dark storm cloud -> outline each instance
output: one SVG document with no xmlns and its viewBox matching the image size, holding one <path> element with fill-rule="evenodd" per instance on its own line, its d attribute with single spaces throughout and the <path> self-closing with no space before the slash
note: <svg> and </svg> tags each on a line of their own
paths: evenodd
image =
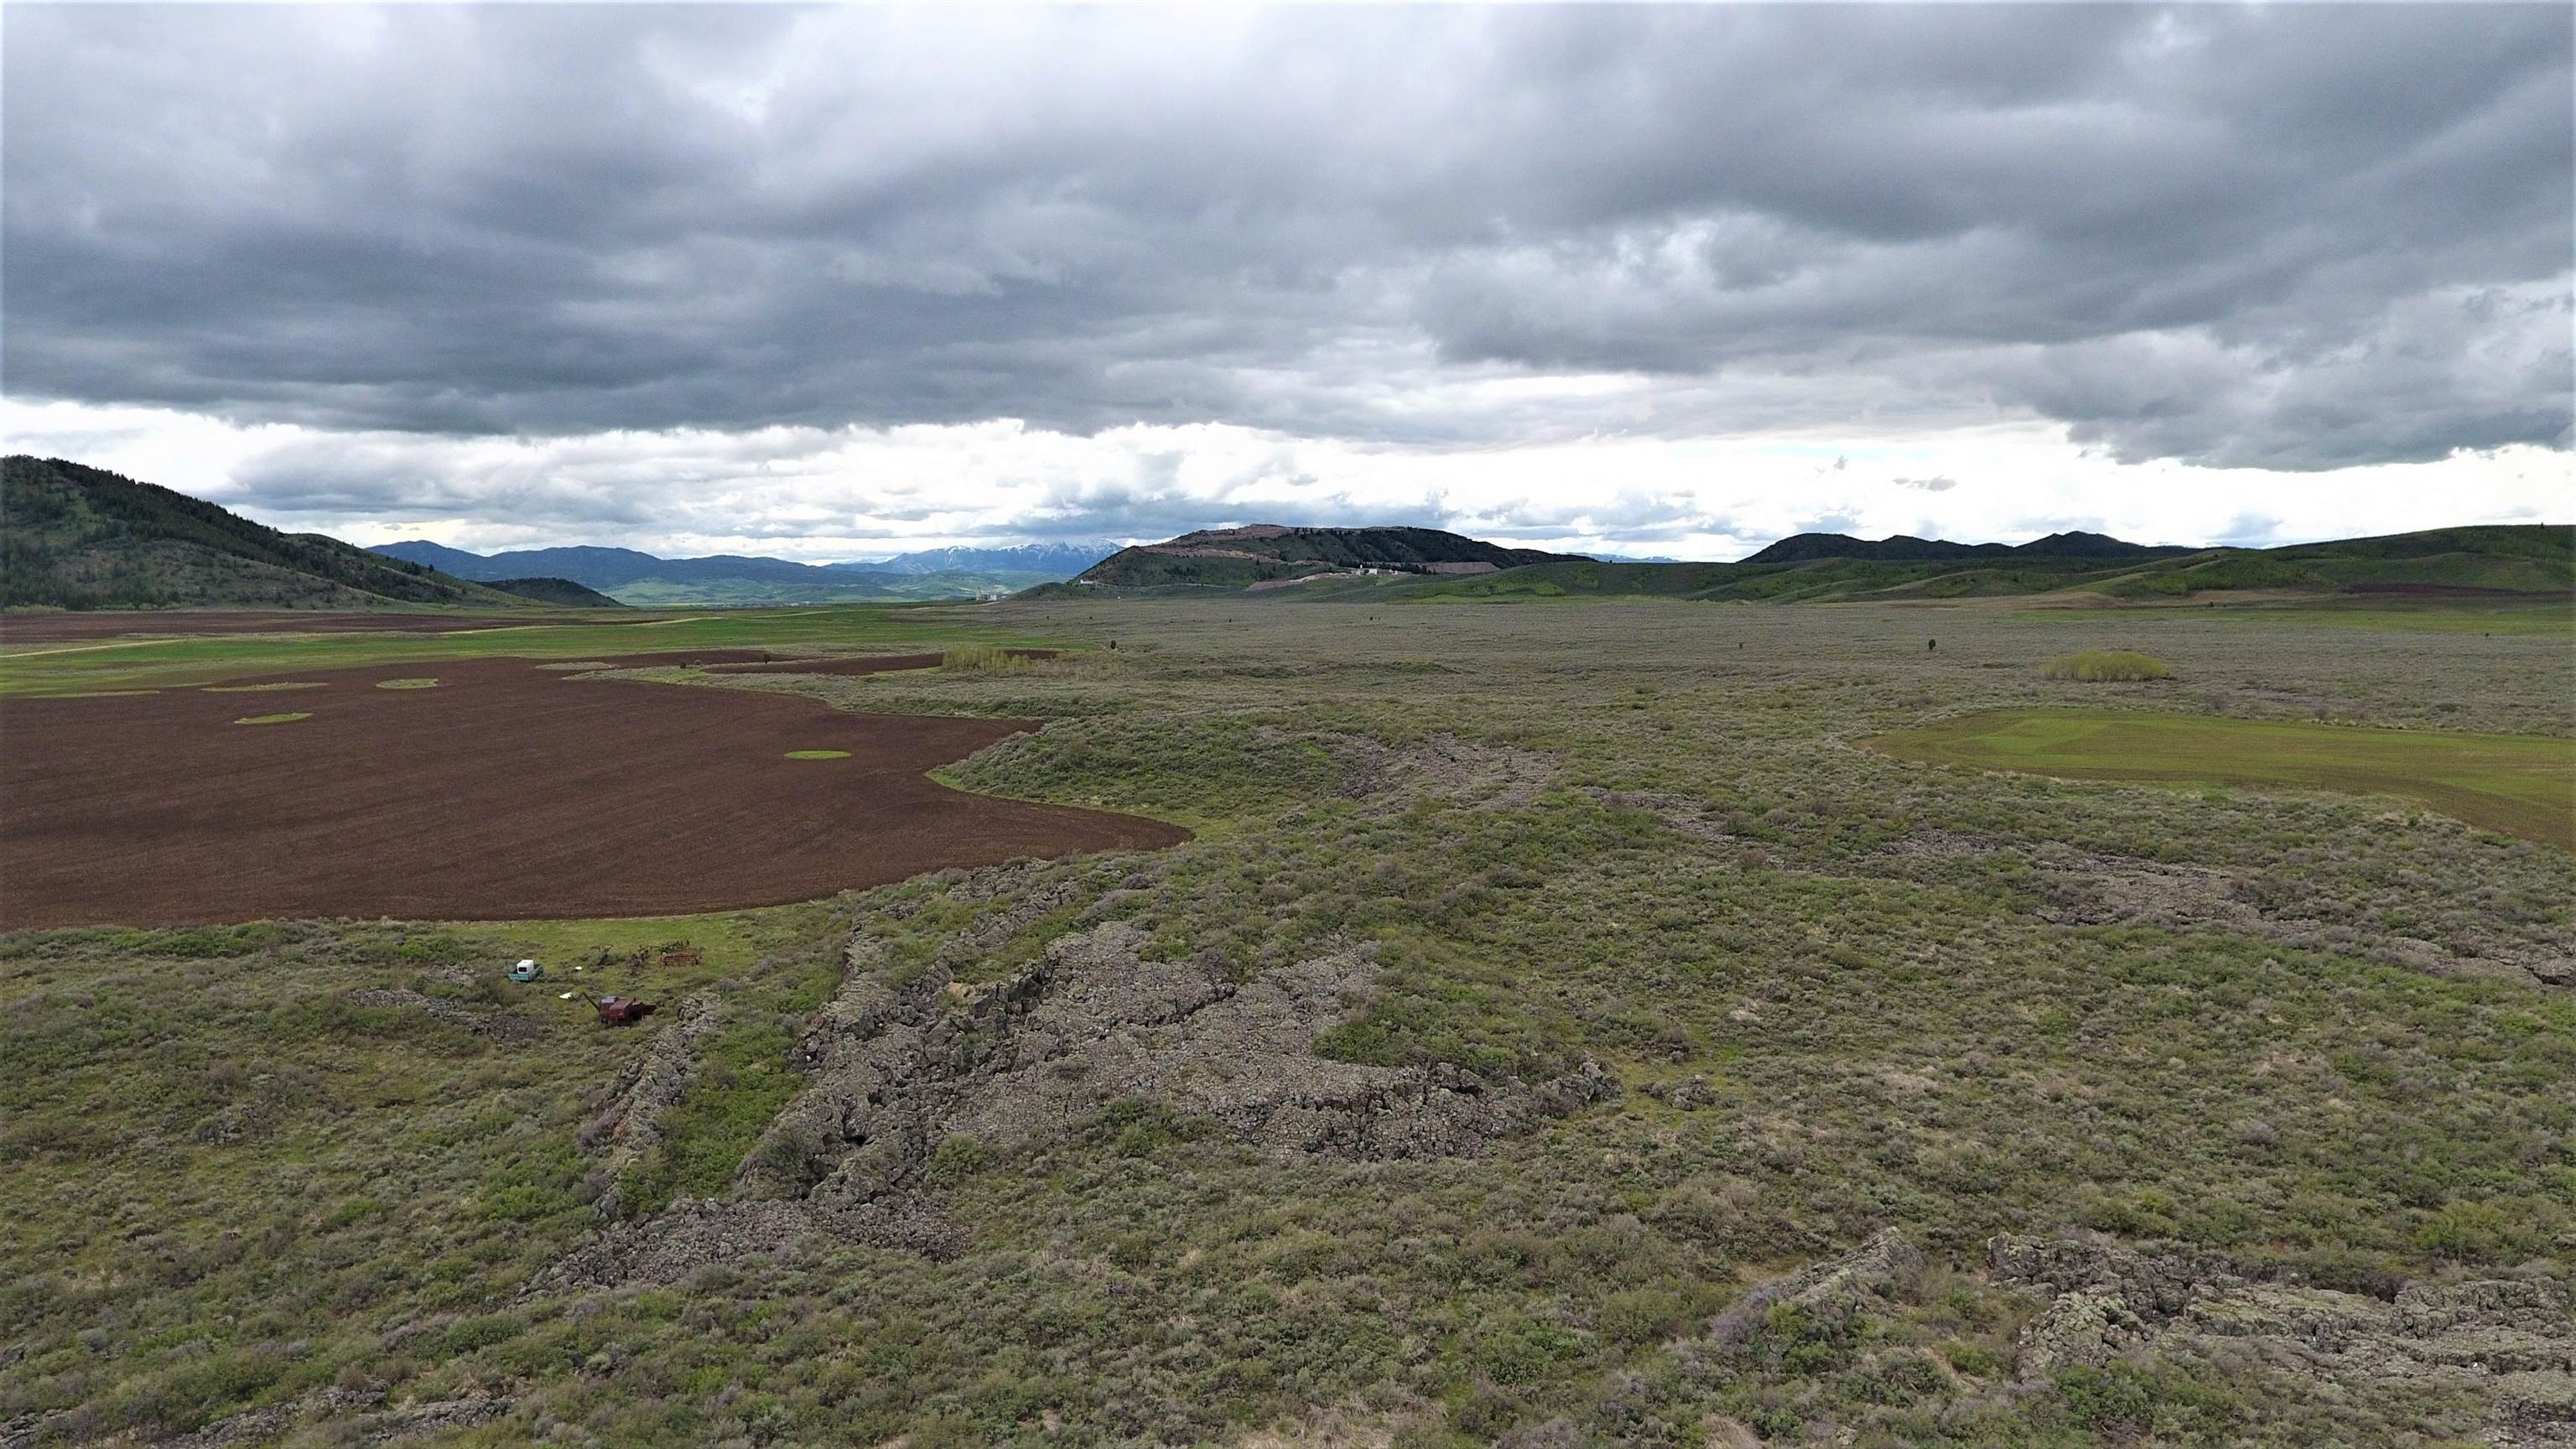
<svg viewBox="0 0 2576 1449">
<path fill-rule="evenodd" d="M 2568 438 L 2571 17 L 2567 7 L 1336 9 L 1213 19 L 1153 12 L 613 8 L 177 9 L 13 5 L 6 10 L 4 352 L 13 396 L 170 405 L 240 420 L 463 434 L 1023 419 L 1064 430 L 1208 420 L 1382 442 L 1492 441 L 1607 425 L 1490 399 L 1474 384 L 1536 371 L 1644 374 L 1657 406 L 1623 431 L 1682 435 L 1778 425 L 1778 390 L 1738 379 L 1809 379 L 1829 416 L 1853 377 L 1903 393 L 1922 422 L 2031 409 L 2119 456 L 2307 469 Z M 1145 496 L 1067 504 L 1067 524 L 1149 534 L 1163 521 Z"/>
</svg>

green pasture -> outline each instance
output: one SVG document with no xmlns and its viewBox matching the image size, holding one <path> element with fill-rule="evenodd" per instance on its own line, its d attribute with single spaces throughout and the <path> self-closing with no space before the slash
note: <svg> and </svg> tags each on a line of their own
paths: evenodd
<svg viewBox="0 0 2576 1449">
<path fill-rule="evenodd" d="M 921 650 L 955 641 L 1038 647 L 1050 641 L 1011 634 L 979 621 L 964 609 L 898 605 L 854 605 L 678 615 L 612 624 L 539 624 L 437 633 L 355 632 L 205 636 L 31 644 L 0 652 L 0 695 L 49 696 L 106 689 L 204 684 L 248 675 L 498 657 L 583 660 L 629 654 L 699 649 L 790 648 Z M 137 629 L 153 627 L 138 617 Z"/>
<path fill-rule="evenodd" d="M 522 956 L 540 960 L 549 973 L 541 983 L 559 991 L 581 983 L 593 970 L 602 972 L 605 989 L 667 995 L 684 992 L 748 970 L 769 954 L 808 944 L 836 919 L 829 901 L 677 916 L 441 923 L 437 928 L 470 955 L 478 953 L 497 970 Z M 661 952 L 672 949 L 697 952 L 700 962 L 675 968 L 660 965 Z M 628 966 L 628 959 L 640 951 L 649 957 L 641 966 Z M 590 968 L 578 976 L 570 971 L 575 963 Z"/>
<path fill-rule="evenodd" d="M 2576 742 L 2541 737 L 2372 728 L 2126 711 L 2031 709 L 1971 714 L 1877 737 L 1869 743 L 1903 759 L 2087 779 L 2309 788 L 2404 797 L 2484 828 L 2576 849 Z"/>
</svg>

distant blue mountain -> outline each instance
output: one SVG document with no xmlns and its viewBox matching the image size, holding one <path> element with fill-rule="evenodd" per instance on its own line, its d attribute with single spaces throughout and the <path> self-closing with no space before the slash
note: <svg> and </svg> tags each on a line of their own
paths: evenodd
<svg viewBox="0 0 2576 1449">
<path fill-rule="evenodd" d="M 583 546 L 506 551 L 484 556 L 421 539 L 371 547 L 373 553 L 434 567 L 453 576 L 479 582 L 540 576 L 567 579 L 598 591 L 638 590 L 655 601 L 760 602 L 839 598 L 971 596 L 997 587 L 1013 589 L 1072 577 L 1119 549 L 1116 543 L 1051 543 L 989 548 L 951 548 L 904 554 L 880 560 L 811 565 L 772 557 L 720 555 L 672 560 L 631 549 Z"/>
<path fill-rule="evenodd" d="M 667 559 L 630 549 L 585 546 L 508 551 L 482 556 L 425 541 L 408 541 L 373 547 L 373 552 L 416 562 L 436 561 L 431 566 L 473 580 L 539 575 L 571 579 L 593 589 L 611 589 L 651 579 L 681 584 L 744 579 L 772 583 L 861 582 L 859 575 L 885 575 L 893 571 L 862 567 L 808 565 L 769 557 L 719 555 L 684 559 Z"/>
<path fill-rule="evenodd" d="M 456 577 L 478 580 L 488 576 L 474 571 L 482 569 L 488 561 L 483 556 L 427 541 L 408 541 L 389 545 L 371 546 L 366 551 L 435 568 Z M 508 575 L 495 573 L 487 577 L 503 577 Z"/>
<path fill-rule="evenodd" d="M 977 572 L 1043 573 L 1055 578 L 1070 578 L 1117 552 L 1123 546 L 1113 541 L 1099 540 L 978 548 L 956 547 L 904 554 L 884 559 L 829 566 L 841 569 L 867 569 L 903 573 Z"/>
</svg>

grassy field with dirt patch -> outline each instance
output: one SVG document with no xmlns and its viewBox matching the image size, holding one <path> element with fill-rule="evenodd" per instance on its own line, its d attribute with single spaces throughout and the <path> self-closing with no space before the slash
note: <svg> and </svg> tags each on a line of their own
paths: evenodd
<svg viewBox="0 0 2576 1449">
<path fill-rule="evenodd" d="M 978 625 L 1074 650 L 1021 668 L 853 674 L 669 670 L 669 697 L 744 690 L 866 712 L 1044 720 L 943 772 L 977 793 L 1189 820 L 1201 833 L 1173 848 L 945 871 L 799 905 L 679 919 L 494 924 L 325 920 L 0 934 L 0 1324 L 0 1427 L 31 1446 L 176 1437 L 445 1443 L 1549 1446 L 2448 1445 L 2556 1430 L 2576 1308 L 2576 853 L 2339 789 L 2150 788 L 1903 761 L 1857 742 L 1994 711 L 2120 711 L 2201 723 L 2567 746 L 2570 642 L 2542 634 L 2266 627 L 2243 618 L 2020 619 L 2005 611 L 1640 602 L 1402 608 L 1279 599 L 995 605 Z M 2147 648 L 2168 679 L 2050 680 L 2047 661 L 2090 648 Z M 561 992 L 643 994 L 665 1009 L 639 1027 L 610 1029 Z"/>
<path fill-rule="evenodd" d="M 2413 801 L 2489 829 L 2576 849 L 2576 741 L 2444 731 L 2376 729 L 2273 721 L 2249 721 L 2141 711 L 2084 711 L 2051 709 L 1971 714 L 1874 738 L 1868 744 L 1902 759 L 2084 779 L 2319 789 Z"/>
</svg>

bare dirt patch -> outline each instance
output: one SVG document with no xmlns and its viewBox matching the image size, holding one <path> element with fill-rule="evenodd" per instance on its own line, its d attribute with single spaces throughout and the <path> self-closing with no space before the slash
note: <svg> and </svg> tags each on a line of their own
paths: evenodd
<svg viewBox="0 0 2576 1449">
<path fill-rule="evenodd" d="M 0 802 L 9 826 L 0 836 L 0 928 L 177 924 L 301 916 L 491 919 L 679 914 L 812 899 L 939 869 L 1082 851 L 1160 847 L 1188 837 L 1179 828 L 1132 817 L 967 795 L 934 785 L 923 773 L 1035 726 L 1031 722 L 850 714 L 799 696 L 570 679 L 518 659 L 444 663 L 436 690 L 378 690 L 404 668 L 344 670 L 295 699 L 312 716 L 289 729 L 233 729 L 240 701 L 210 694 L 10 701 L 1 715 Z M 786 757 L 790 750 L 848 750 L 829 770 Z"/>
</svg>

